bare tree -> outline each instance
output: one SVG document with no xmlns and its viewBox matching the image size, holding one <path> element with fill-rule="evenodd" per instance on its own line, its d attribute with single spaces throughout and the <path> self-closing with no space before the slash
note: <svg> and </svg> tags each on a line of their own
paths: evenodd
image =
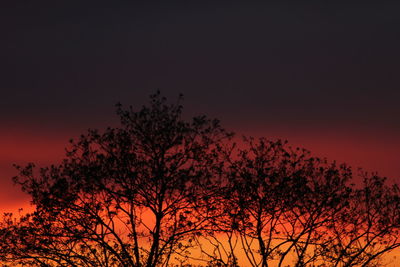
<svg viewBox="0 0 400 267">
<path fill-rule="evenodd" d="M 231 141 L 232 134 L 225 131 L 217 121 L 200 116 L 187 121 L 182 118 L 181 96 L 176 104 L 168 104 L 159 92 L 151 96 L 149 105 L 136 110 L 117 105 L 117 113 L 121 120 L 121 126 L 103 131 L 90 130 L 76 141 L 72 141 L 61 164 L 38 169 L 32 164 L 18 168 L 20 174 L 14 179 L 31 198 L 36 211 L 22 216 L 4 215 L 0 225 L 0 261 L 8 266 L 123 266 L 136 267 L 205 265 L 230 267 L 247 266 L 377 266 L 384 255 L 400 246 L 400 194 L 397 185 L 390 186 L 380 176 L 363 174 L 363 185 L 354 186 L 354 177 L 350 167 L 313 156 L 307 150 L 289 147 L 286 142 L 247 138 L 239 146 Z"/>
<path fill-rule="evenodd" d="M 400 246 L 400 198 L 399 189 L 396 184 L 391 186 L 385 184 L 385 179 L 376 175 L 370 175 L 363 173 L 363 183 L 361 187 L 353 191 L 348 207 L 331 219 L 331 227 L 326 231 L 329 238 L 325 245 L 323 254 L 325 262 L 329 262 L 334 266 L 383 266 L 382 255 L 386 254 Z"/>
<path fill-rule="evenodd" d="M 314 157 L 304 149 L 293 149 L 281 141 L 270 141 L 263 138 L 256 140 L 251 138 L 246 140 L 241 149 L 225 149 L 225 173 L 221 182 L 219 216 L 208 218 L 213 220 L 211 234 L 201 240 L 214 250 L 204 251 L 203 255 L 223 266 L 238 266 L 237 258 L 242 257 L 240 262 L 246 266 L 318 266 L 324 264 L 330 266 L 369 266 L 383 255 L 399 246 L 399 217 L 398 213 L 399 197 L 397 186 L 386 187 L 383 179 L 376 176 L 364 179 L 364 189 L 356 189 L 353 184 L 353 175 L 350 167 Z"/>
<path fill-rule="evenodd" d="M 198 185 L 207 182 L 213 176 L 215 156 L 214 145 L 231 136 L 220 127 L 218 120 L 210 120 L 203 116 L 196 117 L 189 123 L 181 118 L 182 108 L 180 104 L 168 105 L 165 98 L 158 93 L 151 96 L 150 106 L 137 111 L 132 109 L 124 110 L 119 104 L 118 113 L 121 119 L 122 128 L 108 128 L 103 134 L 93 129 L 71 145 L 66 158 L 60 165 L 43 168 L 36 172 L 33 164 L 20 169 L 20 175 L 15 179 L 31 197 L 37 211 L 14 221 L 8 214 L 2 226 L 2 239 L 3 259 L 24 264 L 33 264 L 66 266 L 167 266 L 173 256 L 183 255 L 190 245 L 190 239 L 183 239 L 201 230 L 204 222 L 203 217 L 194 217 L 193 210 L 198 204 L 195 199 L 200 199 Z"/>
</svg>

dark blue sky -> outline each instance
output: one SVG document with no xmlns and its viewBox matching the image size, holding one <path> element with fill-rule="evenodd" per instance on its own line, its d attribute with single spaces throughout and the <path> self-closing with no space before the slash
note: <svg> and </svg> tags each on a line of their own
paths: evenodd
<svg viewBox="0 0 400 267">
<path fill-rule="evenodd" d="M 35 1 L 19 4 L 11 2 L 1 9 L 2 41 L 0 45 L 1 97 L 1 120 L 14 119 L 19 122 L 37 120 L 52 123 L 54 119 L 75 120 L 75 116 L 90 117 L 110 113 L 109 109 L 115 102 L 142 103 L 145 96 L 158 88 L 172 96 L 180 92 L 185 94 L 189 105 L 202 112 L 209 111 L 230 120 L 231 116 L 242 120 L 255 119 L 301 121 L 321 123 L 327 120 L 384 125 L 399 130 L 400 122 L 399 88 L 400 32 L 400 6 L 396 4 L 344 4 L 340 5 L 310 4 L 184 4 L 163 4 L 135 5 L 116 1 L 108 4 L 84 4 L 72 1 L 55 1 L 51 4 L 41 5 Z"/>
<path fill-rule="evenodd" d="M 66 136 L 77 135 L 85 128 L 106 126 L 115 122 L 113 105 L 119 101 L 126 104 L 143 105 L 149 94 L 159 89 L 173 100 L 180 91 L 185 95 L 185 107 L 189 114 L 202 113 L 221 119 L 228 128 L 249 134 L 288 138 L 298 145 L 303 145 L 319 152 L 327 151 L 326 155 L 345 160 L 364 155 L 365 159 L 353 163 L 370 165 L 365 168 L 379 168 L 391 175 L 400 175 L 400 168 L 392 165 L 399 161 L 393 158 L 400 147 L 398 140 L 400 132 L 400 48 L 400 4 L 382 1 L 371 4 L 331 4 L 302 1 L 295 3 L 281 1 L 267 4 L 186 2 L 133 4 L 127 1 L 90 2 L 84 1 L 3 1 L 0 5 L 0 91 L 0 129 L 8 150 L 4 150 L 1 161 L 4 175 L 0 179 L 8 179 L 9 165 L 8 153 L 29 150 L 29 142 L 45 145 L 50 135 L 54 140 L 67 140 Z M 41 159 L 40 154 L 32 152 L 29 158 L 17 158 L 22 161 Z"/>
</svg>

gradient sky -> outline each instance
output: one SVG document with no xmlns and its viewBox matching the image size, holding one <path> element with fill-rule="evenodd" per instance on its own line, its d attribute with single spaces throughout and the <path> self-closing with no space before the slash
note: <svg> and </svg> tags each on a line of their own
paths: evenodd
<svg viewBox="0 0 400 267">
<path fill-rule="evenodd" d="M 189 115 L 203 113 L 220 119 L 225 127 L 239 133 L 276 138 L 287 138 L 293 145 L 306 147 L 316 154 L 382 174 L 396 180 L 400 177 L 400 162 L 398 153 L 400 149 L 400 4 L 382 1 L 377 4 L 317 4 L 309 2 L 292 3 L 281 1 L 277 4 L 201 3 L 136 4 L 114 1 L 92 4 L 85 1 L 2 1 L 0 7 L 0 209 L 7 211 L 23 204 L 27 198 L 12 186 L 11 177 L 16 174 L 11 163 L 37 162 L 45 165 L 60 159 L 69 138 L 77 136 L 88 128 L 102 128 L 109 125 L 115 125 L 114 104 L 118 102 L 140 106 L 146 102 L 148 95 L 159 89 L 173 101 L 180 92 L 185 95 L 184 107 Z"/>
</svg>

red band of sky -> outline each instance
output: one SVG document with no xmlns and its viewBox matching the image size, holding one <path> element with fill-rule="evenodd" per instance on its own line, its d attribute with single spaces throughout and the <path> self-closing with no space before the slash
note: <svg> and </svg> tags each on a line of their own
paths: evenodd
<svg viewBox="0 0 400 267">
<path fill-rule="evenodd" d="M 240 126 L 238 125 L 237 137 L 239 138 L 242 133 L 259 137 L 263 136 L 272 139 L 287 139 L 292 147 L 302 147 L 310 150 L 313 155 L 321 157 L 326 157 L 331 161 L 335 160 L 339 163 L 347 163 L 352 165 L 355 175 L 359 166 L 368 172 L 377 171 L 381 176 L 386 176 L 392 181 L 396 181 L 400 176 L 400 167 L 398 153 L 400 146 L 400 141 L 393 135 L 375 135 L 353 131 L 347 131 L 331 129 L 322 131 L 316 128 L 291 130 L 275 128 L 270 130 L 250 131 L 240 132 Z M 31 161 L 39 166 L 45 166 L 58 163 L 63 157 L 70 138 L 74 138 L 83 133 L 78 130 L 68 132 L 52 132 L 45 128 L 41 131 L 37 129 L 29 131 L 25 128 L 10 132 L 4 131 L 0 139 L 0 166 L 1 170 L 0 177 L 0 211 L 6 212 L 28 207 L 29 197 L 21 191 L 18 186 L 13 185 L 12 177 L 18 174 L 12 164 L 24 165 Z"/>
</svg>

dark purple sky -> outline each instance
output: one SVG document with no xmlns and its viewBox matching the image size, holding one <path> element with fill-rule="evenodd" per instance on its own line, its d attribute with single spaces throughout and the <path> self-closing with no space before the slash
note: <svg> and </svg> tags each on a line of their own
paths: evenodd
<svg viewBox="0 0 400 267">
<path fill-rule="evenodd" d="M 59 158 L 69 137 L 77 136 L 87 128 L 99 128 L 115 123 L 114 104 L 119 101 L 126 104 L 143 105 L 148 95 L 158 89 L 173 99 L 181 92 L 185 95 L 185 108 L 189 114 L 204 113 L 222 120 L 226 127 L 241 133 L 287 138 L 295 145 L 304 146 L 318 154 L 380 172 L 391 177 L 400 177 L 400 164 L 398 159 L 400 128 L 400 4 L 382 1 L 371 4 L 319 4 L 303 1 L 296 3 L 281 1 L 277 4 L 221 3 L 212 5 L 202 1 L 195 3 L 134 4 L 127 1 L 110 1 L 106 3 L 79 1 L 3 1 L 0 5 L 0 88 L 1 92 L 0 103 L 0 183 L 5 184 L 0 191 L 0 202 L 8 204 L 22 197 L 11 187 L 10 176 L 16 174 L 10 166 L 12 162 L 23 163 L 29 161 L 48 163 Z"/>
</svg>

